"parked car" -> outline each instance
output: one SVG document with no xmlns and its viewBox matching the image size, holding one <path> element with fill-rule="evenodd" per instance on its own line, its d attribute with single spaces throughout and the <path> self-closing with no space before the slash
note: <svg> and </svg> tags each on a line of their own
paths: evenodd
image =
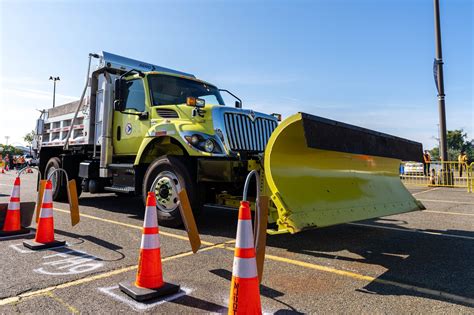
<svg viewBox="0 0 474 315">
<path fill-rule="evenodd" d="M 26 164 L 29 166 L 38 166 L 39 164 L 39 159 L 34 157 L 31 155 L 26 155 L 24 156 Z"/>
<path fill-rule="evenodd" d="M 423 163 L 417 162 L 406 162 L 401 166 L 403 166 L 401 169 L 401 174 L 406 175 L 423 176 L 424 174 L 423 167 Z"/>
</svg>

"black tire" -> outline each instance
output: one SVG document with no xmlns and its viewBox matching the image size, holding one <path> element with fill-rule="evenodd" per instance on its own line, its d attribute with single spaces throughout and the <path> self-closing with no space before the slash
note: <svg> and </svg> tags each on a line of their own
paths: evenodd
<svg viewBox="0 0 474 315">
<path fill-rule="evenodd" d="M 61 171 L 60 173 L 56 173 L 59 184 L 57 185 L 53 185 L 53 190 L 52 192 L 53 196 L 52 196 L 54 201 L 59 201 L 63 202 L 68 200 L 67 189 L 66 184 L 67 186 L 66 180 L 64 175 Z M 46 165 L 44 177 L 47 179 L 50 169 L 54 168 L 55 169 L 61 168 L 61 163 L 59 158 L 57 157 L 54 157 L 50 158 Z"/>
<path fill-rule="evenodd" d="M 151 163 L 148 168 L 145 174 L 143 184 L 143 202 L 146 203 L 147 194 L 156 178 L 164 172 L 168 172 L 174 174 L 178 180 L 180 185 L 184 185 L 194 213 L 196 216 L 200 210 L 195 181 L 193 181 L 186 166 L 177 157 L 169 156 L 162 156 Z M 159 224 L 164 226 L 173 227 L 177 227 L 183 225 L 183 223 L 179 208 L 177 207 L 173 209 L 165 211 L 161 209 L 158 205 L 161 201 L 157 200 L 157 211 Z"/>
<path fill-rule="evenodd" d="M 63 172 L 61 172 L 57 175 L 61 177 L 60 183 L 62 184 L 58 187 L 53 187 L 53 200 L 55 201 L 68 202 L 67 186 L 67 182 Z M 45 169 L 45 179 L 48 175 L 48 172 L 52 166 L 57 169 L 62 167 L 60 159 L 57 157 L 52 157 L 48 162 Z M 72 177 L 71 170 L 66 169 L 69 179 L 76 179 L 76 190 L 78 199 L 82 192 L 82 183 L 80 182 L 80 178 L 76 178 Z"/>
</svg>

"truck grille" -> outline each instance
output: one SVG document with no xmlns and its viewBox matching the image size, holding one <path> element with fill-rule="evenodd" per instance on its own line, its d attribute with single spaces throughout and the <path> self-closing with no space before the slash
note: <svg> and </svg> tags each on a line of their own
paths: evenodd
<svg viewBox="0 0 474 315">
<path fill-rule="evenodd" d="M 253 121 L 246 114 L 226 113 L 224 115 L 224 119 L 228 142 L 231 150 L 234 151 L 246 151 L 263 152 L 270 136 L 277 126 L 277 122 L 269 119 L 258 117 Z"/>
</svg>

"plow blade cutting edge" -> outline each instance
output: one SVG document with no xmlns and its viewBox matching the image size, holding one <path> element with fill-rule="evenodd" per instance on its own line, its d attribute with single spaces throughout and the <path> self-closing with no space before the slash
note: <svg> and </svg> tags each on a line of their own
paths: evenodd
<svg viewBox="0 0 474 315">
<path fill-rule="evenodd" d="M 401 182 L 399 175 L 400 160 L 419 161 L 422 156 L 422 147 L 419 143 L 358 127 L 303 113 L 298 113 L 288 118 L 279 125 L 271 136 L 265 150 L 264 163 L 265 179 L 270 190 L 271 198 L 278 212 L 273 215 L 280 231 L 295 233 L 307 228 L 322 227 L 400 213 L 424 209 L 423 205 L 410 194 Z"/>
</svg>

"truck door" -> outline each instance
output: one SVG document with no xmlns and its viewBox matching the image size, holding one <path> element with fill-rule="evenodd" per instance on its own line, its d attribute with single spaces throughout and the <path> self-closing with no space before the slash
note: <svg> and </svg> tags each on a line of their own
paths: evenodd
<svg viewBox="0 0 474 315">
<path fill-rule="evenodd" d="M 129 113 L 134 113 L 136 114 L 146 112 L 148 109 L 146 103 L 144 84 L 142 78 L 129 80 L 127 83 L 128 91 L 125 95 L 125 108 L 124 112 L 114 111 L 113 124 L 113 143 L 114 153 L 118 155 L 136 155 L 140 145 L 150 126 L 150 122 L 149 119 L 144 119 L 137 115 L 126 114 Z"/>
</svg>

